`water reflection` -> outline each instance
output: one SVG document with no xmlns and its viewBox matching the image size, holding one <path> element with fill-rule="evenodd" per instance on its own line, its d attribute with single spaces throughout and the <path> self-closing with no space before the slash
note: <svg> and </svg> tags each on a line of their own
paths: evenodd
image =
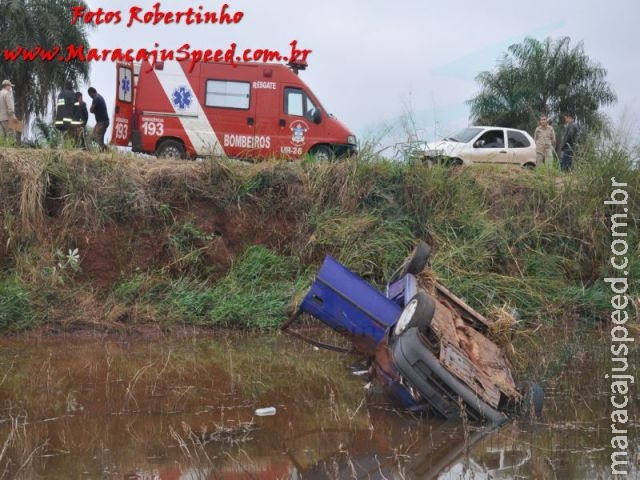
<svg viewBox="0 0 640 480">
<path fill-rule="evenodd" d="M 604 381 L 606 342 L 594 338 L 590 352 L 577 358 L 547 391 L 545 420 L 533 425 L 514 422 L 497 431 L 489 432 L 466 425 L 453 425 L 403 413 L 387 403 L 387 396 L 364 390 L 365 379 L 351 374 L 350 367 L 358 358 L 317 350 L 288 336 L 248 336 L 112 339 L 65 337 L 42 339 L 0 339 L 0 479 L 360 479 L 605 478 L 610 464 L 607 386 Z M 259 417 L 254 414 L 256 408 L 275 406 L 275 416 Z M 630 438 L 637 438 L 638 423 L 636 418 Z"/>
</svg>

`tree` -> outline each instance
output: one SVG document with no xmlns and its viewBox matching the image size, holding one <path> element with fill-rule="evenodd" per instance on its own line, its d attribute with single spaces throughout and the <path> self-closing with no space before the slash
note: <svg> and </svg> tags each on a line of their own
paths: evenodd
<svg viewBox="0 0 640 480">
<path fill-rule="evenodd" d="M 606 70 L 598 64 L 591 61 L 584 52 L 582 42 L 571 49 L 569 36 L 554 41 L 547 37 L 543 42 L 527 37 L 522 43 L 511 45 L 498 63 L 496 71 L 483 71 L 475 78 L 481 87 L 480 93 L 469 101 L 472 119 L 475 124 L 493 125 L 518 128 L 533 131 L 541 114 L 549 115 L 551 121 L 560 120 L 562 113 L 571 112 L 584 128 L 600 130 L 605 126 L 605 117 L 599 112 L 599 108 L 616 102 L 616 95 L 606 81 Z"/>
<path fill-rule="evenodd" d="M 87 6 L 84 2 L 72 0 L 0 0 L 0 79 L 9 79 L 16 85 L 14 92 L 17 115 L 27 120 L 33 115 L 45 115 L 50 104 L 66 80 L 77 86 L 79 82 L 88 79 L 89 69 L 88 63 L 75 60 L 68 62 L 59 60 L 57 56 L 52 60 L 47 61 L 40 59 L 29 61 L 22 58 L 11 61 L 6 57 L 4 49 L 15 49 L 19 47 L 34 49 L 39 46 L 45 50 L 60 47 L 60 55 L 65 55 L 67 45 L 84 45 L 85 52 L 88 48 L 88 39 L 87 28 L 81 21 L 71 26 L 72 6 Z"/>
</svg>

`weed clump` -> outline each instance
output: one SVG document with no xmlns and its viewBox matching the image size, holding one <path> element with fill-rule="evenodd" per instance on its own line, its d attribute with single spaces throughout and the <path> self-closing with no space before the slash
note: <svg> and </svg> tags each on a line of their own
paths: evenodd
<svg viewBox="0 0 640 480">
<path fill-rule="evenodd" d="M 28 290 L 19 280 L 13 278 L 9 278 L 4 280 L 0 280 L 0 331 L 6 331 L 13 332 L 35 326 L 36 323 L 32 306 L 31 296 Z"/>
</svg>

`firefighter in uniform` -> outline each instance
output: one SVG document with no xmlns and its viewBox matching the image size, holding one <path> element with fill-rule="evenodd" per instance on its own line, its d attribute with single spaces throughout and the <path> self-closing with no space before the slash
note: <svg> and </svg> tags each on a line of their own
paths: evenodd
<svg viewBox="0 0 640 480">
<path fill-rule="evenodd" d="M 77 91 L 75 94 L 75 101 L 73 105 L 71 119 L 71 131 L 76 143 L 76 147 L 86 149 L 87 147 L 86 143 L 85 128 L 88 121 L 88 112 L 86 104 L 83 100 L 82 93 Z"/>
<path fill-rule="evenodd" d="M 66 82 L 64 87 L 57 97 L 55 127 L 60 131 L 64 133 L 68 131 L 71 127 L 73 106 L 75 102 L 75 95 L 73 91 L 71 82 Z"/>
<path fill-rule="evenodd" d="M 540 118 L 540 125 L 535 129 L 534 136 L 536 147 L 536 158 L 537 165 L 542 165 L 546 163 L 552 166 L 554 158 L 554 151 L 556 144 L 556 138 L 555 131 L 552 126 L 548 125 L 548 120 L 546 115 L 542 115 Z"/>
</svg>

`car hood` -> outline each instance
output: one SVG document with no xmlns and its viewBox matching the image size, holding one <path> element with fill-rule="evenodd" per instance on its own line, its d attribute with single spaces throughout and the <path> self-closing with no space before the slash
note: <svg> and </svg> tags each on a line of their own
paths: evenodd
<svg viewBox="0 0 640 480">
<path fill-rule="evenodd" d="M 425 153 L 427 156 L 432 155 L 440 155 L 451 156 L 455 155 L 460 152 L 463 148 L 465 144 L 463 143 L 446 140 L 442 140 L 434 142 L 430 142 L 425 145 Z"/>
</svg>

